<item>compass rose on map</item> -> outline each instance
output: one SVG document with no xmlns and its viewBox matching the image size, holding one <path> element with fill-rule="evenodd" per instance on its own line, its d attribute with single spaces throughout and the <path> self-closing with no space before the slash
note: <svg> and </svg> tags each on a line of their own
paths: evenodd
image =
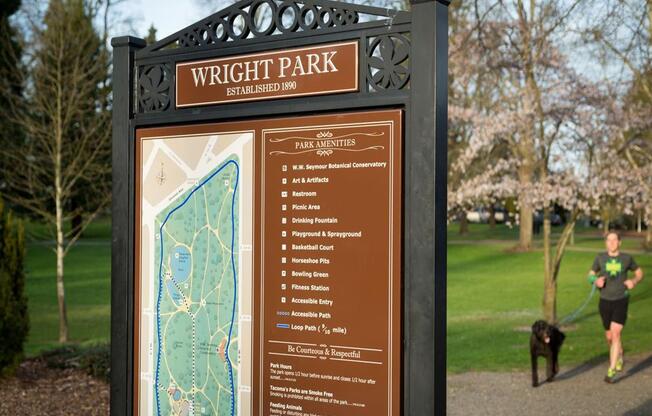
<svg viewBox="0 0 652 416">
<path fill-rule="evenodd" d="M 157 183 L 161 186 L 165 183 L 166 179 L 166 177 L 164 169 L 164 163 L 161 163 L 161 167 L 160 172 L 156 175 Z"/>
</svg>

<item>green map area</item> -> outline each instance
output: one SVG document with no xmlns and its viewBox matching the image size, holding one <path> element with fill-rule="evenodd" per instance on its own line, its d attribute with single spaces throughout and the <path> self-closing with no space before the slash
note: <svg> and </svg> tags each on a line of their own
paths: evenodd
<svg viewBox="0 0 652 416">
<path fill-rule="evenodd" d="M 238 252 L 238 233 L 239 229 L 237 187 L 239 168 L 237 158 L 232 156 L 198 181 L 194 187 L 182 194 L 156 217 L 156 255 L 157 279 L 155 290 L 157 297 L 157 336 L 154 340 L 156 414 L 181 416 L 204 415 L 236 415 L 237 403 L 239 356 L 237 288 Z"/>
</svg>

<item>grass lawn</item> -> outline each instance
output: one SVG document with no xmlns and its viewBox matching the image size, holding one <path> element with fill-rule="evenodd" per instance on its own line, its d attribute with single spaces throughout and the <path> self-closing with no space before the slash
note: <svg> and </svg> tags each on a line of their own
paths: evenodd
<svg viewBox="0 0 652 416">
<path fill-rule="evenodd" d="M 498 224 L 495 229 L 490 229 L 487 224 L 480 224 L 472 223 L 468 224 L 469 228 L 469 233 L 463 235 L 459 233 L 459 223 L 452 223 L 448 226 L 447 235 L 448 241 L 490 240 L 504 240 L 508 241 L 517 240 L 519 235 L 518 227 L 509 228 L 503 224 Z"/>
<path fill-rule="evenodd" d="M 470 236 L 457 237 L 457 226 L 451 225 L 449 232 L 450 244 L 448 250 L 448 371 L 455 372 L 474 370 L 496 370 L 523 369 L 529 366 L 528 345 L 530 325 L 541 316 L 542 284 L 542 253 L 539 249 L 528 253 L 510 253 L 506 251 L 517 240 L 518 230 L 500 226 L 492 231 L 485 225 L 472 224 Z M 110 340 L 110 222 L 103 219 L 94 224 L 66 258 L 65 278 L 71 341 L 86 343 Z M 29 356 L 57 346 L 58 320 L 55 280 L 55 256 L 46 242 L 33 240 L 29 242 L 26 267 L 28 272 L 26 289 L 29 300 L 31 330 L 26 349 Z M 592 229 L 578 231 L 575 247 L 588 251 L 568 251 L 561 267 L 558 304 L 560 316 L 564 316 L 580 305 L 590 291 L 586 275 L 596 252 L 603 247 L 600 235 Z M 649 275 L 632 293 L 629 321 L 624 334 L 626 353 L 652 351 L 652 254 L 637 254 L 636 259 Z M 564 365 L 582 362 L 606 353 L 598 313 L 596 295 L 568 333 L 561 360 Z M 636 239 L 625 239 L 625 248 L 640 248 Z M 483 243 L 487 240 L 505 240 L 501 243 Z M 39 228 L 29 223 L 28 227 Z"/>
<path fill-rule="evenodd" d="M 49 225 L 39 222 L 30 220 L 26 220 L 24 223 L 26 233 L 28 241 L 32 242 L 46 240 L 54 240 L 54 232 Z M 102 217 L 97 219 L 93 222 L 85 229 L 82 237 L 85 239 L 110 239 L 111 229 L 111 221 L 110 217 Z M 70 231 L 70 223 L 66 223 L 64 227 L 65 232 Z"/>
<path fill-rule="evenodd" d="M 456 244 L 461 243 L 484 240 L 503 241 L 510 244 L 515 244 L 519 237 L 519 231 L 518 227 L 509 228 L 505 225 L 499 224 L 492 230 L 487 224 L 469 224 L 469 234 L 459 234 L 459 224 L 453 223 L 448 226 L 447 235 L 448 241 Z M 604 244 L 601 236 L 603 230 L 592 227 L 586 227 L 576 224 L 575 242 L 578 246 L 588 248 L 594 248 L 600 250 L 604 248 Z M 641 250 L 641 240 L 624 238 L 623 245 L 623 250 Z M 553 244 L 555 244 L 563 229 L 563 226 L 553 226 L 551 235 Z M 535 248 L 542 247 L 542 233 L 533 236 L 533 244 Z"/>
<path fill-rule="evenodd" d="M 69 326 L 69 337 L 72 342 L 86 342 L 109 341 L 110 334 L 110 221 L 102 220 L 96 224 L 91 225 L 88 231 L 89 238 L 81 239 L 71 250 L 65 260 L 65 285 Z M 30 241 L 27 248 L 26 268 L 27 272 L 26 291 L 28 297 L 31 329 L 26 346 L 26 353 L 30 356 L 58 345 L 58 314 L 55 271 L 56 261 L 52 246 L 46 242 Z"/>
<path fill-rule="evenodd" d="M 543 289 L 543 253 L 538 250 L 527 253 L 507 253 L 505 249 L 514 243 L 508 240 L 507 244 L 449 244 L 448 252 L 448 370 L 452 372 L 475 370 L 498 370 L 523 369 L 529 367 L 529 328 L 533 322 L 541 317 L 541 304 Z M 648 274 L 647 278 L 632 291 L 628 322 L 624 334 L 625 353 L 652 351 L 652 254 L 639 254 L 634 257 Z M 568 331 L 562 354 L 562 364 L 580 363 L 606 353 L 600 320 L 597 310 L 598 298 L 597 294 Z M 559 317 L 563 317 L 582 304 L 591 289 L 585 278 L 595 255 L 591 252 L 568 251 L 562 262 L 559 279 L 558 308 Z M 599 250 L 603 248 L 600 236 L 587 233 L 576 238 L 576 247 Z M 626 246 L 638 247 L 638 241 L 625 239 Z M 489 229 L 481 229 L 482 225 L 476 225 L 485 236 Z"/>
</svg>

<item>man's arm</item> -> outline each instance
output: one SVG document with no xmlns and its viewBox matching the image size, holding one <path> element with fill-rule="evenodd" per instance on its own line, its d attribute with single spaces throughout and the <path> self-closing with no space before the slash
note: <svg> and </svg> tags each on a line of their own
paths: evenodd
<svg viewBox="0 0 652 416">
<path fill-rule="evenodd" d="M 629 269 L 633 271 L 634 273 L 634 277 L 630 279 L 634 284 L 635 285 L 637 285 L 643 278 L 643 271 L 641 267 L 640 268 L 632 256 L 629 268 Z"/>
<path fill-rule="evenodd" d="M 588 279 L 589 283 L 593 284 L 598 277 L 596 271 L 595 271 L 592 269 L 590 269 L 588 273 Z"/>
<path fill-rule="evenodd" d="M 591 285 L 595 284 L 596 287 L 601 289 L 605 286 L 606 278 L 605 276 L 598 276 L 594 270 L 590 270 L 588 278 L 588 280 Z"/>
<path fill-rule="evenodd" d="M 643 278 L 643 272 L 641 268 L 637 267 L 634 272 L 634 277 L 629 279 L 625 280 L 624 284 L 629 290 L 633 289 Z"/>
<path fill-rule="evenodd" d="M 589 283 L 593 285 L 597 280 L 602 278 L 599 275 L 601 269 L 598 255 L 594 260 L 593 264 L 588 274 L 588 279 Z M 598 282 L 597 286 L 600 288 L 604 285 L 599 284 L 603 282 Z"/>
<path fill-rule="evenodd" d="M 593 263 L 591 267 L 590 273 L 595 275 L 599 277 L 600 276 L 601 268 L 600 261 L 600 257 L 599 255 L 595 257 Z"/>
</svg>

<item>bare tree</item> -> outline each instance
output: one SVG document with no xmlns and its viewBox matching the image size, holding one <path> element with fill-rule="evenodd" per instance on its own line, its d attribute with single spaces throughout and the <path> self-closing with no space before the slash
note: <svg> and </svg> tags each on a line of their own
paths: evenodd
<svg viewBox="0 0 652 416">
<path fill-rule="evenodd" d="M 31 61 L 19 78 L 26 91 L 22 100 L 1 91 L 9 104 L 6 109 L 8 115 L 23 131 L 24 136 L 9 142 L 7 147 L 0 149 L 0 156 L 9 168 L 2 172 L 5 187 L 4 198 L 48 224 L 56 255 L 56 282 L 59 313 L 59 341 L 63 343 L 69 340 L 64 283 L 64 259 L 85 229 L 110 203 L 110 139 L 111 133 L 106 90 L 108 52 L 102 39 L 93 26 L 94 10 L 89 3 L 81 0 L 51 0 L 42 22 L 37 20 L 30 28 L 33 45 Z M 78 227 L 67 228 L 70 219 L 81 214 L 85 220 Z"/>
</svg>

